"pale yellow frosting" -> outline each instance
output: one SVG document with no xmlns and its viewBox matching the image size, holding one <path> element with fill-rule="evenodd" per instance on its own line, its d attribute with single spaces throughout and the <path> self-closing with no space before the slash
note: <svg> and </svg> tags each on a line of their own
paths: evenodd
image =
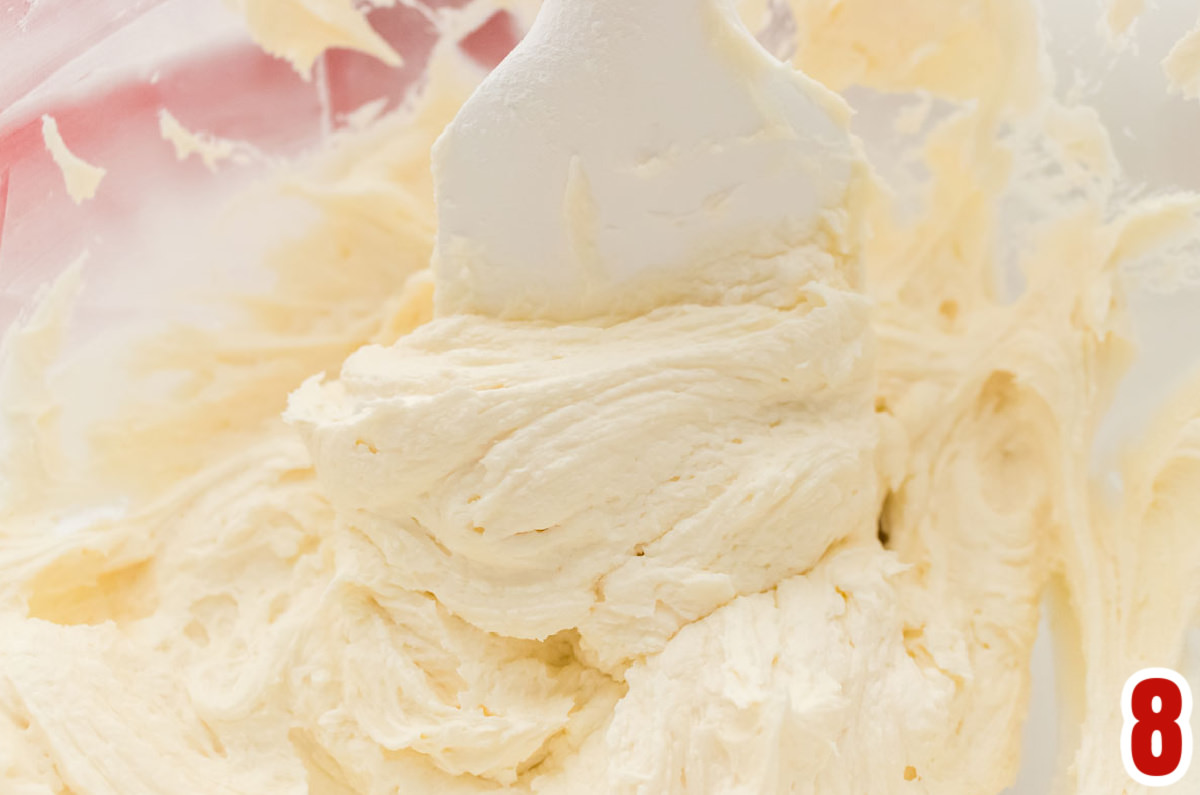
<svg viewBox="0 0 1200 795">
<path fill-rule="evenodd" d="M 68 194 L 76 205 L 94 197 L 101 182 L 106 173 L 106 169 L 87 162 L 70 150 L 61 135 L 56 119 L 48 115 L 42 117 L 42 136 L 46 149 L 61 171 Z"/>
<path fill-rule="evenodd" d="M 225 4 L 242 16 L 256 42 L 268 53 L 288 60 L 299 73 L 310 77 L 316 61 L 328 48 L 337 47 L 357 50 L 373 56 L 390 65 L 399 66 L 403 59 L 371 26 L 363 9 L 356 6 L 353 0 L 225 0 Z M 376 5 L 391 5 L 390 1 Z"/>
<path fill-rule="evenodd" d="M 279 193 L 308 201 L 320 219 L 271 253 L 272 291 L 230 303 L 238 312 L 222 329 L 181 326 L 138 347 L 126 402 L 90 432 L 85 460 L 67 457 L 56 438 L 69 405 L 49 374 L 81 274 L 72 268 L 6 340 L 3 392 L 9 486 L 0 523 L 0 791 L 97 793 L 746 793 L 998 793 L 1014 779 L 1030 684 L 1029 661 L 1044 596 L 1056 610 L 1064 699 L 1060 793 L 1141 793 L 1119 767 L 1120 685 L 1138 667 L 1179 664 L 1197 606 L 1200 551 L 1192 525 L 1200 507 L 1200 389 L 1181 392 L 1128 458 L 1123 501 L 1101 494 L 1090 470 L 1090 441 L 1132 355 L 1121 267 L 1194 230 L 1200 201 L 1186 194 L 1129 201 L 1097 115 L 1052 99 L 1033 6 L 1016 0 L 794 1 L 798 66 L 833 91 L 921 92 L 891 132 L 915 173 L 870 173 L 871 145 L 858 152 L 853 184 L 804 239 L 773 255 L 707 269 L 683 287 L 645 277 L 648 307 L 539 318 L 433 309 L 436 211 L 430 148 L 479 80 L 446 42 L 434 54 L 428 85 L 413 106 L 333 137 L 327 149 L 279 176 Z M 301 65 L 359 28 L 349 22 L 284 48 Z M 1014 264 L 1024 287 L 1005 296 L 998 285 L 1002 259 Z M 170 400 L 149 390 L 168 371 Z M 764 4 L 745 3 L 753 30 Z"/>
<path fill-rule="evenodd" d="M 1189 99 L 1200 98 L 1200 22 L 1196 27 L 1179 39 L 1163 61 L 1163 69 L 1173 89 Z"/>
<path fill-rule="evenodd" d="M 158 113 L 160 136 L 171 144 L 178 160 L 186 160 L 195 154 L 209 171 L 216 170 L 218 164 L 224 161 L 239 163 L 249 162 L 255 156 L 255 151 L 250 145 L 243 142 L 221 138 L 205 132 L 189 130 L 172 114 L 165 108 Z"/>
</svg>

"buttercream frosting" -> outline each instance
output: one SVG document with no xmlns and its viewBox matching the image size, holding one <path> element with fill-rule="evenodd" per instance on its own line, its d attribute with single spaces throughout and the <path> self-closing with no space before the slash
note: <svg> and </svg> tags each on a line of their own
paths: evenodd
<svg viewBox="0 0 1200 795">
<path fill-rule="evenodd" d="M 338 132 L 324 150 L 278 176 L 279 193 L 311 204 L 317 221 L 270 252 L 271 291 L 243 300 L 220 329 L 180 325 L 136 347 L 129 400 L 89 431 L 87 457 L 75 461 L 57 445 L 65 407 L 51 370 L 84 270 L 72 267 L 7 337 L 1 382 L 8 445 L 0 533 L 0 790 L 20 792 L 439 793 L 998 793 L 1014 779 L 1030 689 L 1029 661 L 1044 597 L 1055 612 L 1064 697 L 1060 792 L 1141 792 L 1120 769 L 1118 692 L 1126 676 L 1144 665 L 1180 665 L 1196 606 L 1197 390 L 1181 391 L 1129 457 L 1123 497 L 1100 493 L 1088 449 L 1120 376 L 1133 356 L 1121 267 L 1194 232 L 1199 202 L 1186 193 L 1129 200 L 1103 126 L 1088 108 L 1061 104 L 1050 89 L 1034 7 L 1014 0 L 791 2 L 793 71 L 750 36 L 781 3 L 733 3 L 551 0 L 513 56 L 485 80 L 457 56 L 452 34 L 436 46 L 423 90 L 409 106 Z M 349 4 L 308 1 L 240 6 L 265 46 L 305 68 L 328 46 L 354 46 L 395 61 Z M 858 142 L 844 95 L 867 91 L 910 100 Z M 449 32 L 482 15 L 479 3 L 442 17 Z M 912 173 L 885 167 L 878 138 L 899 150 Z M 1006 296 L 999 283 L 1004 260 L 1023 283 Z M 536 3 L 504 4 L 526 18 Z"/>
</svg>

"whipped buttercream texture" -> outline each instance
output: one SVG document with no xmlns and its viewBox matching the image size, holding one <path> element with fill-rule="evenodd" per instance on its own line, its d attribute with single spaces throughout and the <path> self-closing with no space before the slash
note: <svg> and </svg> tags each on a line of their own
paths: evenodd
<svg viewBox="0 0 1200 795">
<path fill-rule="evenodd" d="M 106 173 L 106 169 L 87 162 L 70 150 L 63 139 L 58 127 L 57 120 L 50 116 L 42 116 L 42 136 L 47 151 L 61 171 L 68 194 L 76 205 L 94 197 L 101 182 Z"/>
<path fill-rule="evenodd" d="M 878 498 L 874 461 L 876 443 L 866 305 L 861 296 L 814 285 L 803 307 L 785 311 L 757 306 L 672 308 L 608 327 L 554 326 L 466 317 L 437 319 L 389 349 L 365 348 L 350 358 L 336 384 L 309 383 L 292 396 L 288 416 L 309 443 L 318 475 L 345 522 L 381 546 L 397 580 L 431 593 L 449 610 L 487 631 L 534 640 L 575 629 L 588 656 L 606 670 L 660 649 L 679 629 L 740 595 L 759 592 L 814 565 L 830 546 L 849 537 L 873 539 Z"/>
<path fill-rule="evenodd" d="M 88 432 L 86 457 L 69 457 L 57 442 L 72 407 L 52 366 L 85 270 L 71 268 L 6 338 L 3 377 L 7 483 L 0 517 L 0 791 L 97 793 L 663 793 L 996 794 L 1014 780 L 1030 690 L 1029 661 L 1045 596 L 1056 611 L 1064 703 L 1060 793 L 1142 793 L 1120 770 L 1118 692 L 1126 676 L 1145 665 L 1180 666 L 1196 607 L 1197 389 L 1180 392 L 1129 458 L 1123 498 L 1099 495 L 1088 450 L 1115 386 L 1132 356 L 1121 267 L 1194 233 L 1200 201 L 1185 193 L 1131 200 L 1096 114 L 1052 97 L 1033 5 L 1018 0 L 792 1 L 796 71 L 773 60 L 749 35 L 778 4 L 744 3 L 745 27 L 726 2 L 551 2 L 511 59 L 482 83 L 446 37 L 434 51 L 426 84 L 412 105 L 331 137 L 327 148 L 279 175 L 279 193 L 308 201 L 318 220 L 270 252 L 271 292 L 232 301 L 224 327 L 177 326 L 132 352 L 127 400 Z M 304 66 L 326 46 L 355 46 L 390 58 L 344 2 L 238 3 L 265 45 Z M 844 93 L 882 93 L 896 112 L 875 129 L 917 173 L 900 180 L 852 137 Z M 449 33 L 482 16 L 479 2 L 438 16 Z M 1001 262 L 1013 263 L 1024 287 L 1001 297 Z M 509 3 L 522 19 L 536 3 Z"/>
</svg>

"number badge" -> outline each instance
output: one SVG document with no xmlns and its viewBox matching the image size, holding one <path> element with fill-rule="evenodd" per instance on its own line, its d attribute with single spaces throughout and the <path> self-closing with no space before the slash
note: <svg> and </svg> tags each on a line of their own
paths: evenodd
<svg viewBox="0 0 1200 795">
<path fill-rule="evenodd" d="M 1139 784 L 1150 787 L 1167 787 L 1183 778 L 1189 767 L 1193 749 L 1190 722 L 1192 698 L 1187 681 L 1175 671 L 1162 668 L 1148 668 L 1135 673 L 1126 681 L 1122 696 L 1122 712 L 1124 721 L 1121 738 L 1122 759 L 1128 775 Z"/>
</svg>

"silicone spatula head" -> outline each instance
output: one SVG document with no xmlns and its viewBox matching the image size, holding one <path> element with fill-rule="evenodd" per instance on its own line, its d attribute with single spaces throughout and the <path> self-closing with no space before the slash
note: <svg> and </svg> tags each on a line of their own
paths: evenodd
<svg viewBox="0 0 1200 795">
<path fill-rule="evenodd" d="M 754 277 L 750 266 L 808 240 L 826 209 L 841 205 L 859 157 L 847 129 L 848 112 L 839 98 L 767 53 L 743 26 L 727 0 L 546 0 L 528 35 L 479 87 L 438 141 L 433 158 L 439 222 L 435 267 L 439 313 L 470 311 L 509 317 L 571 319 L 642 311 L 687 292 L 690 282 Z"/>
</svg>

